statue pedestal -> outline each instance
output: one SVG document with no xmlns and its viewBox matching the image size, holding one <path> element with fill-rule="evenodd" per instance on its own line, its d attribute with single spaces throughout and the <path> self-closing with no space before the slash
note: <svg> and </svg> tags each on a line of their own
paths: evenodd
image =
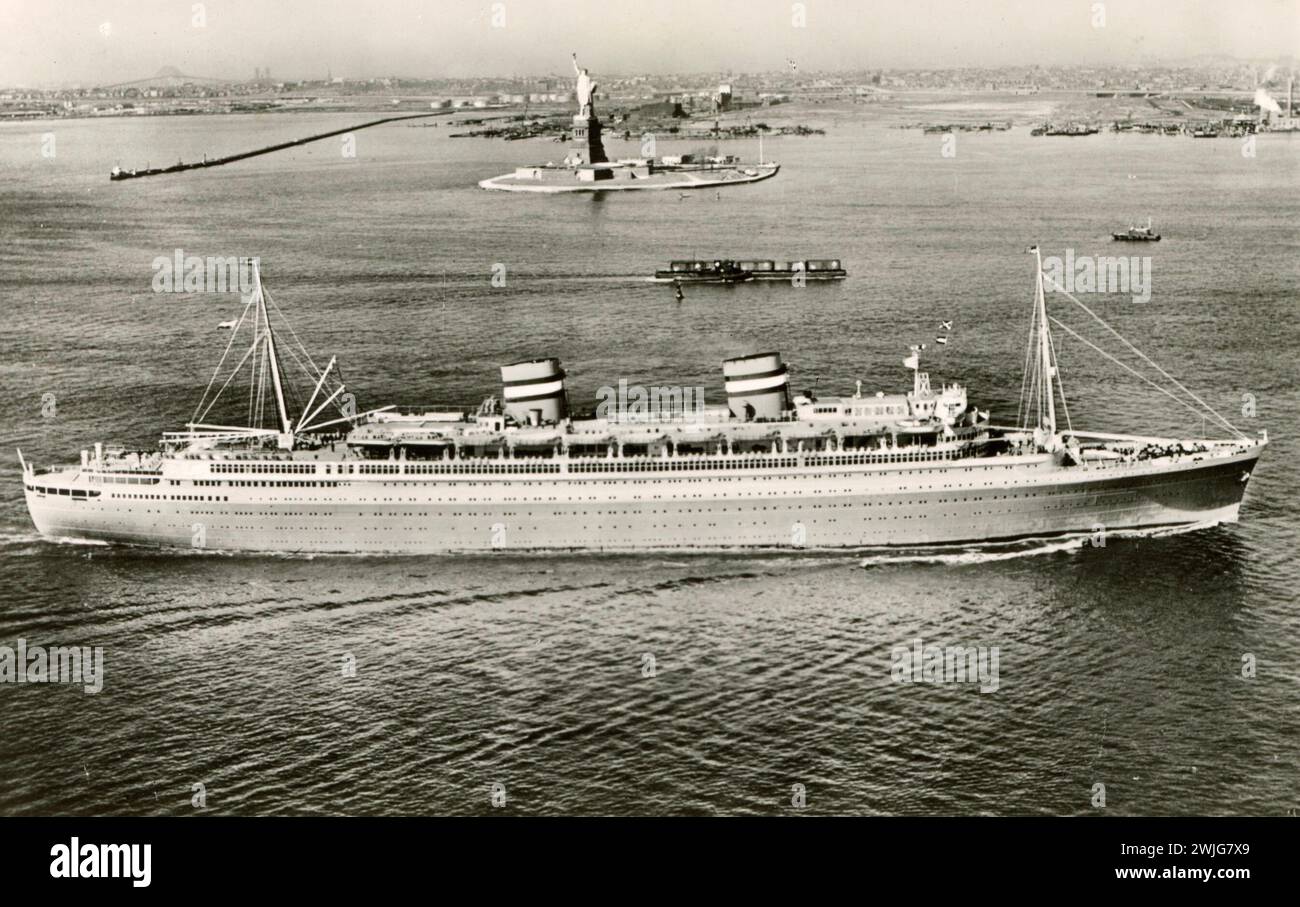
<svg viewBox="0 0 1300 907">
<path fill-rule="evenodd" d="M 572 129 L 574 142 L 577 147 L 573 150 L 582 157 L 585 163 L 604 163 L 608 161 L 601 138 L 601 123 L 595 116 L 578 114 L 574 116 Z M 612 178 L 610 171 L 597 171 L 599 178 Z"/>
</svg>

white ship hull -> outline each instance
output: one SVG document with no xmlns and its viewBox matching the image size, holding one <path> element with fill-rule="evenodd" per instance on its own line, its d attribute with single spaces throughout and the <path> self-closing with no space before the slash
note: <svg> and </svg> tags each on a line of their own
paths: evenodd
<svg viewBox="0 0 1300 907">
<path fill-rule="evenodd" d="M 207 477 L 207 465 L 178 461 L 167 464 L 157 485 L 103 484 L 84 472 L 26 476 L 26 501 L 37 529 L 48 538 L 249 552 L 433 553 L 467 551 L 581 549 L 605 551 L 680 549 L 911 546 L 1233 521 L 1262 446 L 1246 444 L 1235 453 L 1087 467 L 1059 467 L 1050 454 L 863 465 L 846 456 L 840 466 L 809 467 L 790 455 L 759 468 L 737 468 L 739 461 L 722 458 L 718 468 L 659 466 L 660 471 L 619 472 L 621 464 L 606 461 L 598 478 L 582 471 L 582 461 L 556 463 L 552 474 L 481 475 L 431 476 L 419 472 L 438 468 L 412 463 L 385 464 L 397 474 L 321 478 L 326 465 L 315 464 L 311 475 L 250 482 Z M 47 492 L 57 483 L 86 489 L 84 497 Z M 495 467 L 505 473 L 512 465 L 506 460 Z"/>
<path fill-rule="evenodd" d="M 1234 521 L 1266 435 L 1253 442 L 1215 413 L 1234 440 L 1180 440 L 1057 430 L 1052 379 L 1056 377 L 1039 260 L 1032 329 L 1039 355 L 1027 359 L 1020 429 L 993 428 L 958 383 L 932 386 L 916 345 L 902 364 L 913 372 L 912 393 L 817 399 L 811 392 L 790 397 L 788 369 L 777 352 L 752 353 L 723 361 L 725 407 L 686 406 L 686 388 L 657 388 L 625 401 L 604 395 L 594 417 L 572 417 L 559 359 L 537 358 L 501 366 L 502 401 L 488 397 L 473 415 L 454 411 L 394 412 L 391 406 L 357 414 L 348 402 L 337 419 L 319 415 L 346 390 L 330 362 L 321 370 L 292 355 L 314 386 L 300 417 L 289 413 L 267 295 L 254 266 L 255 287 L 234 330 L 246 324 L 252 341 L 223 384 L 216 382 L 236 340 L 232 337 L 185 432 L 165 433 L 155 454 L 83 449 L 80 467 L 44 472 L 22 463 L 26 500 L 35 526 L 45 537 L 240 552 L 430 553 L 483 551 L 848 548 L 931 545 Z M 248 425 L 203 421 L 250 357 Z M 274 401 L 272 429 L 262 404 Z"/>
</svg>

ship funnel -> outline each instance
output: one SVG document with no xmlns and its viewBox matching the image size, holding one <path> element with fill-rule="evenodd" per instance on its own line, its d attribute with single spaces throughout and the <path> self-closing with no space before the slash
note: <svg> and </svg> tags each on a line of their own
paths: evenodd
<svg viewBox="0 0 1300 907">
<path fill-rule="evenodd" d="M 791 408 L 788 389 L 788 373 L 778 351 L 724 360 L 723 367 L 725 386 L 729 408 L 734 417 L 747 420 L 763 419 L 772 420 L 778 419 Z"/>
<path fill-rule="evenodd" d="M 546 358 L 515 363 L 501 367 L 505 413 L 519 424 L 558 423 L 567 417 L 567 399 L 564 381 L 565 375 L 558 359 Z"/>
</svg>

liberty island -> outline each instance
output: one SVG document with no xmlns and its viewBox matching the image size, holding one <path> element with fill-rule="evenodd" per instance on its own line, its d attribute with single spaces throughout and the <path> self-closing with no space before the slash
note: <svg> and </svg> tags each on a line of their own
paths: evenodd
<svg viewBox="0 0 1300 907">
<path fill-rule="evenodd" d="M 602 124 L 594 110 L 597 85 L 587 69 L 580 66 L 575 52 L 571 60 L 576 74 L 575 94 L 579 109 L 572 122 L 573 146 L 560 164 L 552 162 L 516 167 L 515 172 L 479 181 L 480 189 L 551 194 L 558 193 L 713 188 L 759 182 L 777 176 L 781 167 L 777 164 L 760 160 L 757 164 L 743 165 L 732 156 L 720 156 L 698 160 L 670 160 L 671 156 L 645 156 L 609 161 L 602 142 Z"/>
</svg>

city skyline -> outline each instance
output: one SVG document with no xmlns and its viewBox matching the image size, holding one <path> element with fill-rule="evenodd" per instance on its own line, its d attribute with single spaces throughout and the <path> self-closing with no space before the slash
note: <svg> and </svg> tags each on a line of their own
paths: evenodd
<svg viewBox="0 0 1300 907">
<path fill-rule="evenodd" d="M 147 0 L 127 6 L 93 0 L 73 0 L 56 8 L 22 1 L 0 12 L 0 85 L 18 87 L 114 84 L 148 78 L 166 67 L 200 79 L 247 80 L 260 71 L 277 80 L 398 77 L 436 79 L 562 74 L 572 51 L 594 72 L 606 76 L 724 71 L 773 72 L 794 64 L 803 72 L 860 71 L 874 69 L 947 69 L 1042 65 L 1109 66 L 1168 65 L 1208 57 L 1270 62 L 1289 71 L 1300 48 L 1300 0 L 1254 0 L 1228 9 L 1212 0 L 1175 0 L 1155 10 L 1131 0 L 1060 0 L 1047 5 L 1026 0 L 989 0 L 974 7 L 947 0 L 859 3 L 836 0 L 726 2 L 701 10 L 682 0 L 665 0 L 648 15 L 642 6 L 544 0 L 490 2 L 399 0 L 363 5 L 337 0 L 292 0 L 273 9 L 234 0 Z"/>
</svg>

